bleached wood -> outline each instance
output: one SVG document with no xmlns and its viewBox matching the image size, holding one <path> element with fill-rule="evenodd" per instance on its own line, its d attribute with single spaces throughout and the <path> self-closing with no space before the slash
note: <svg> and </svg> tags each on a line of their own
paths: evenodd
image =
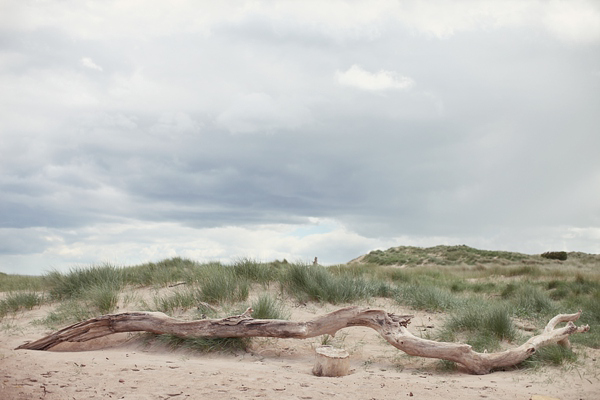
<svg viewBox="0 0 600 400">
<path fill-rule="evenodd" d="M 539 348 L 555 343 L 567 344 L 570 334 L 588 332 L 589 326 L 576 327 L 574 323 L 581 315 L 581 311 L 574 314 L 560 314 L 550 320 L 542 334 L 533 337 L 520 346 L 502 352 L 492 353 L 481 353 L 473 351 L 470 345 L 458 343 L 438 342 L 417 337 L 410 333 L 407 327 L 413 315 L 398 315 L 381 310 L 351 306 L 302 322 L 275 320 L 254 319 L 250 316 L 253 310 L 249 307 L 243 314 L 220 319 L 207 319 L 192 321 L 177 320 L 159 312 L 131 312 L 101 316 L 74 324 L 38 340 L 21 345 L 17 349 L 47 350 L 63 342 L 82 342 L 120 332 L 136 332 L 143 331 L 158 334 L 171 334 L 181 337 L 205 337 L 209 338 L 238 337 L 269 337 L 305 339 L 326 334 L 334 336 L 337 331 L 348 327 L 359 326 L 369 327 L 375 330 L 392 345 L 410 355 L 448 360 L 461 364 L 469 371 L 476 374 L 486 374 L 494 369 L 518 364 L 529 357 Z M 558 324 L 564 322 L 568 324 L 562 328 L 555 328 Z"/>
<path fill-rule="evenodd" d="M 315 349 L 316 354 L 315 363 L 312 371 L 315 376 L 337 377 L 348 375 L 349 371 L 349 353 L 342 349 L 335 348 L 331 346 L 321 346 Z"/>
</svg>

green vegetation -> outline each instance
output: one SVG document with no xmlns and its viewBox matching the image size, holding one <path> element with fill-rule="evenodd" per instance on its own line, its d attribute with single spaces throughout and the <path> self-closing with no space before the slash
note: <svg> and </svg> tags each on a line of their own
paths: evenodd
<svg viewBox="0 0 600 400">
<path fill-rule="evenodd" d="M 463 299 L 453 294 L 448 288 L 438 286 L 417 284 L 407 284 L 400 287 L 399 293 L 396 299 L 400 304 L 405 304 L 415 309 L 431 311 L 447 311 L 452 310 L 458 307 L 463 303 Z"/>
<path fill-rule="evenodd" d="M 79 268 L 71 269 L 69 273 L 65 274 L 57 271 L 53 271 L 46 275 L 46 279 L 51 298 L 58 300 L 81 297 L 85 297 L 91 290 L 104 287 L 113 289 L 119 291 L 124 287 L 124 270 L 110 265 L 105 265 L 101 266 L 93 266 L 86 268 Z"/>
<path fill-rule="evenodd" d="M 42 304 L 44 300 L 43 295 L 33 292 L 9 292 L 0 302 L 0 320 L 9 313 L 15 313 L 22 310 L 30 310 Z"/>
<path fill-rule="evenodd" d="M 537 368 L 544 365 L 551 365 L 558 366 L 567 363 L 577 361 L 577 354 L 571 349 L 558 345 L 551 345 L 540 349 L 529 358 L 524 361 L 520 364 L 520 367 L 529 368 Z"/>
<path fill-rule="evenodd" d="M 252 314 L 253 318 L 258 319 L 273 319 L 284 320 L 289 318 L 290 314 L 283 303 L 274 298 L 267 293 L 262 293 L 252 304 L 252 309 L 254 310 Z"/>
<path fill-rule="evenodd" d="M 184 348 L 204 353 L 213 352 L 229 352 L 233 353 L 239 351 L 246 351 L 252 341 L 248 338 L 182 338 L 174 335 L 166 334 L 161 335 L 147 334 L 147 338 L 146 340 L 148 344 L 153 341 L 164 344 L 173 349 Z"/>
<path fill-rule="evenodd" d="M 464 342 L 472 345 L 475 350 L 480 351 L 494 351 L 500 349 L 503 341 L 511 342 L 517 338 L 517 331 L 512 322 L 510 311 L 505 305 L 496 305 L 490 301 L 478 301 L 472 300 L 459 310 L 451 314 L 441 334 L 441 339 L 448 340 L 456 340 L 458 336 L 464 336 Z"/>
<path fill-rule="evenodd" d="M 100 314 L 111 313 L 130 302 L 137 301 L 132 308 L 163 312 L 183 318 L 216 318 L 231 315 L 232 310 L 245 310 L 249 305 L 254 309 L 253 317 L 263 319 L 288 319 L 290 303 L 368 304 L 373 297 L 384 297 L 396 302 L 399 307 L 446 313 L 445 325 L 432 334 L 431 339 L 467 342 L 479 351 L 495 351 L 525 340 L 528 333 L 518 331 L 513 323 L 516 317 L 541 328 L 557 313 L 570 313 L 582 309 L 583 313 L 579 323 L 591 325 L 590 333 L 572 336 L 571 341 L 576 345 L 600 348 L 600 256 L 578 253 L 568 253 L 568 260 L 558 261 L 534 255 L 497 251 L 478 250 L 465 246 L 437 246 L 429 248 L 399 247 L 371 252 L 358 263 L 328 267 L 283 261 L 261 262 L 249 259 L 240 259 L 229 265 L 218 263 L 200 263 L 178 257 L 130 267 L 107 265 L 74 268 L 67 272 L 52 271 L 40 277 L 0 274 L 0 319 L 46 304 L 50 305 L 50 312 L 39 322 L 53 329 Z M 203 351 L 244 349 L 250 344 L 250 339 L 182 339 L 166 335 L 149 335 L 152 339 L 170 346 L 183 346 Z M 574 354 L 557 346 L 536 354 L 526 366 L 567 362 L 574 358 Z M 145 299 L 134 299 L 130 293 L 139 288 L 147 288 L 149 293 Z M 451 367 L 451 363 L 443 363 L 444 368 Z"/>
<path fill-rule="evenodd" d="M 541 257 L 549 259 L 559 260 L 562 261 L 566 261 L 568 257 L 568 256 L 567 252 L 562 251 L 560 252 L 546 252 L 542 254 L 541 253 Z"/>
<path fill-rule="evenodd" d="M 199 289 L 195 288 L 182 288 L 184 289 L 177 290 L 170 294 L 166 295 L 157 295 L 153 297 L 154 306 L 150 308 L 154 311 L 158 311 L 170 314 L 174 314 L 176 310 L 187 310 L 198 306 L 202 300 L 202 295 Z"/>
<path fill-rule="evenodd" d="M 46 286 L 44 277 L 40 276 L 16 275 L 8 274 L 0 272 L 0 292 L 23 291 L 28 291 L 39 292 L 43 290 Z"/>
<path fill-rule="evenodd" d="M 328 268 L 320 266 L 311 266 L 299 264 L 292 264 L 287 269 L 282 271 L 280 278 L 280 282 L 282 289 L 293 296 L 300 302 L 316 301 L 334 304 L 347 303 L 365 299 L 376 296 L 381 291 L 385 292 L 387 288 L 379 283 L 361 276 L 355 276 L 351 273 L 345 274 L 343 270 L 331 271 Z"/>
<path fill-rule="evenodd" d="M 464 264 L 469 265 L 493 263 L 502 264 L 518 262 L 525 260 L 533 259 L 535 257 L 513 252 L 480 250 L 463 245 L 457 246 L 437 246 L 429 248 L 407 247 L 404 246 L 391 248 L 385 251 L 377 250 L 371 252 L 364 257 L 364 262 L 382 265 L 406 265 L 410 266 L 431 264 L 438 265 L 457 265 Z"/>
</svg>

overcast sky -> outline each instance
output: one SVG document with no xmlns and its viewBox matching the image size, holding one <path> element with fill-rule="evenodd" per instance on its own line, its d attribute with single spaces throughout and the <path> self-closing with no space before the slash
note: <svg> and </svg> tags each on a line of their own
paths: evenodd
<svg viewBox="0 0 600 400">
<path fill-rule="evenodd" d="M 38 274 L 48 270 L 107 263 L 127 265 L 179 256 L 197 260 L 230 262 L 242 256 L 260 260 L 320 261 L 324 265 L 346 262 L 373 249 L 402 245 L 466 244 L 478 248 L 536 253 L 559 250 L 600 253 L 600 1 L 147 1 L 52 1 L 0 0 L 0 272 Z"/>
</svg>

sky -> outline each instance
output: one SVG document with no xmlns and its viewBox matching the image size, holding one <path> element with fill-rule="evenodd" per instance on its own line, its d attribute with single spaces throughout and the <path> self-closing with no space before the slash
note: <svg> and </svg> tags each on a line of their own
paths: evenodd
<svg viewBox="0 0 600 400">
<path fill-rule="evenodd" d="M 483 249 L 516 251 L 532 254 L 563 250 L 600 254 L 600 2 L 591 0 L 439 1 L 160 1 L 0 0 L 0 272 L 34 274 L 100 264 L 131 265 L 174 257 L 229 263 L 242 258 L 298 262 L 343 263 L 372 250 L 404 245 L 421 247 L 463 244 Z"/>
</svg>

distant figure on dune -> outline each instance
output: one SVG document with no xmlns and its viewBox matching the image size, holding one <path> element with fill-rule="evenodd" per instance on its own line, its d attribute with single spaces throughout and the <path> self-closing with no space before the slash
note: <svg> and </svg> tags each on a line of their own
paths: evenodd
<svg viewBox="0 0 600 400">
<path fill-rule="evenodd" d="M 318 262 L 317 257 L 315 257 L 313 263 L 313 265 L 318 265 Z"/>
</svg>

